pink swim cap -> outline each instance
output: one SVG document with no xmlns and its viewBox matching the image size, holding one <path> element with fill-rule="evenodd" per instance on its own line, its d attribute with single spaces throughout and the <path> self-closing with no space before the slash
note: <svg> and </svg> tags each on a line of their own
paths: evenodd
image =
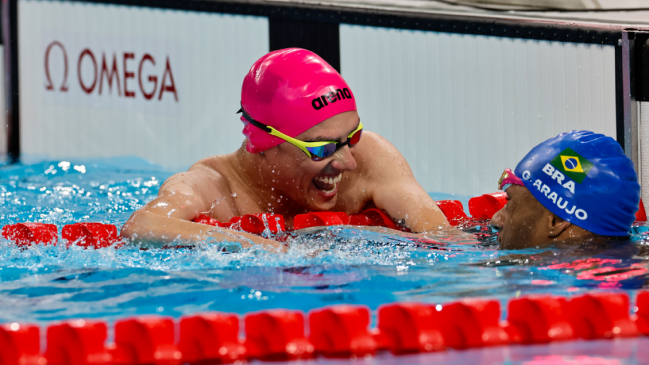
<svg viewBox="0 0 649 365">
<path fill-rule="evenodd" d="M 295 137 L 321 122 L 340 113 L 357 110 L 354 96 L 349 87 L 340 74 L 324 60 L 314 53 L 303 49 L 291 48 L 270 52 L 255 62 L 244 79 L 242 87 L 241 104 L 243 109 L 255 120 L 263 124 L 268 125 L 289 136 Z M 243 134 L 248 138 L 247 149 L 251 154 L 265 151 L 286 141 L 269 134 L 265 131 L 251 124 L 241 117 L 244 124 Z"/>
</svg>

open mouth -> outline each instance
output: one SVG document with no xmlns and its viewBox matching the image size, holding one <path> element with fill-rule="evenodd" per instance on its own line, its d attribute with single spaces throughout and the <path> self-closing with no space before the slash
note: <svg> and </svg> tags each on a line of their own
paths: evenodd
<svg viewBox="0 0 649 365">
<path fill-rule="evenodd" d="M 342 180 L 342 172 L 335 176 L 317 176 L 312 180 L 314 185 L 320 190 L 325 193 L 329 194 L 335 192 L 337 188 L 338 183 Z"/>
</svg>

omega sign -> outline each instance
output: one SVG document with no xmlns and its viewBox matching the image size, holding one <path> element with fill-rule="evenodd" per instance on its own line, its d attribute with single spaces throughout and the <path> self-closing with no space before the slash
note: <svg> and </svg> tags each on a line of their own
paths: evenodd
<svg viewBox="0 0 649 365">
<path fill-rule="evenodd" d="M 120 103 L 119 100 L 139 100 L 146 103 L 179 103 L 179 96 L 173 58 L 166 52 L 156 52 L 155 48 L 137 52 L 128 48 L 121 50 L 99 47 L 86 46 L 75 44 L 69 47 L 63 41 L 53 40 L 44 49 L 44 88 L 47 93 L 68 93 L 72 99 L 90 98 L 95 106 L 116 106 L 107 104 L 102 99 L 110 98 L 110 104 Z M 86 104 L 81 100 L 73 100 L 65 104 Z M 117 42 L 106 42 L 113 45 Z M 62 100 L 60 95 L 56 100 Z"/>
</svg>

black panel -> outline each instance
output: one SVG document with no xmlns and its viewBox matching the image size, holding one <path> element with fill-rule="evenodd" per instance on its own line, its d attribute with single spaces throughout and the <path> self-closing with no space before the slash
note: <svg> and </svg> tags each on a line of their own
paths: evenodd
<svg viewBox="0 0 649 365">
<path fill-rule="evenodd" d="M 636 101 L 649 101 L 649 34 L 643 33 L 638 33 L 636 40 L 635 48 L 636 54 Z"/>
<path fill-rule="evenodd" d="M 18 92 L 18 47 L 17 24 L 17 0 L 2 0 L 3 36 L 4 51 L 5 93 L 5 102 L 8 144 L 8 148 L 7 152 L 11 163 L 18 160 L 20 153 L 19 95 Z"/>
<path fill-rule="evenodd" d="M 624 118 L 624 110 L 623 87 L 622 51 L 622 47 L 615 47 L 615 84 L 616 106 L 616 139 L 623 149 L 625 149 Z"/>
<path fill-rule="evenodd" d="M 270 51 L 281 49 L 294 47 L 306 49 L 316 53 L 325 60 L 333 67 L 340 72 L 340 55 L 339 32 L 339 24 L 335 23 L 312 22 L 291 20 L 286 20 L 271 18 L 269 21 Z"/>
<path fill-rule="evenodd" d="M 586 43 L 617 45 L 617 41 L 621 36 L 621 30 L 609 27 L 590 27 L 565 23 L 559 24 L 544 20 L 496 18 L 496 13 L 493 18 L 483 15 L 464 15 L 435 13 L 411 12 L 394 10 L 354 8 L 339 6 L 281 2 L 240 0 L 242 1 L 200 0 L 70 0 L 74 2 L 101 3 L 208 12 L 263 16 L 273 19 L 291 20 L 303 22 L 317 22 L 340 23 L 456 33 L 486 35 L 503 37 Z"/>
</svg>

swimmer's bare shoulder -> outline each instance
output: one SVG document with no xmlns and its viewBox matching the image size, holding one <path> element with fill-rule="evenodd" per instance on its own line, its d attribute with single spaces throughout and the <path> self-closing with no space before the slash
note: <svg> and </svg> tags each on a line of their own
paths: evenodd
<svg viewBox="0 0 649 365">
<path fill-rule="evenodd" d="M 213 156 L 200 160 L 190 167 L 187 172 L 178 173 L 167 179 L 160 188 L 159 195 L 178 190 L 184 190 L 189 187 L 194 194 L 206 203 L 210 203 L 219 198 L 231 194 L 231 189 L 228 178 L 227 161 L 228 155 L 221 155 L 219 156 Z"/>
<path fill-rule="evenodd" d="M 356 197 L 361 197 L 367 200 L 371 200 L 375 194 L 381 191 L 385 182 L 390 180 L 395 173 L 399 174 L 398 181 L 404 174 L 407 179 L 412 173 L 405 159 L 391 143 L 379 135 L 368 131 L 363 133 L 361 141 L 351 149 L 352 154 L 357 162 L 357 168 L 353 171 L 347 173 L 347 186 L 343 190 L 341 196 L 352 194 Z"/>
<path fill-rule="evenodd" d="M 389 169 L 393 166 L 401 166 L 402 170 L 412 173 L 405 159 L 395 147 L 391 143 L 381 136 L 372 132 L 368 131 L 363 134 L 361 141 L 351 151 L 357 159 L 359 172 L 364 173 L 366 178 L 370 180 L 383 174 L 384 170 Z"/>
<path fill-rule="evenodd" d="M 402 222 L 413 231 L 418 232 L 434 231 L 448 228 L 448 221 L 434 201 L 416 180 L 409 165 L 403 156 L 389 141 L 375 133 L 365 131 L 360 142 L 352 148 L 352 152 L 358 164 L 357 170 L 350 174 L 349 190 L 344 193 L 350 194 L 348 199 L 354 196 L 361 197 L 366 200 L 372 205 L 387 212 L 394 218 Z"/>
<path fill-rule="evenodd" d="M 160 187 L 157 198 L 145 206 L 146 209 L 153 210 L 161 210 L 160 212 L 174 218 L 191 220 L 200 213 L 209 211 L 208 204 L 214 196 L 220 195 L 227 191 L 227 186 L 220 172 L 212 168 L 206 163 L 208 159 L 204 159 L 193 165 L 185 172 L 178 173 L 168 178 Z"/>
</svg>

